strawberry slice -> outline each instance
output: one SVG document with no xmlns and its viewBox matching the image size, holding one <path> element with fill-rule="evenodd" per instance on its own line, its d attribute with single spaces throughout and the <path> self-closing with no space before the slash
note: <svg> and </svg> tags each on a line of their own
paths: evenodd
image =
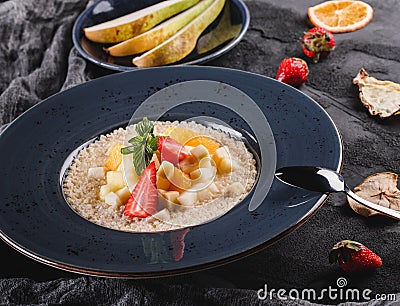
<svg viewBox="0 0 400 306">
<path fill-rule="evenodd" d="M 164 160 L 170 162 L 176 166 L 177 164 L 191 154 L 190 153 L 183 145 L 180 144 L 180 143 L 169 137 L 159 137 L 158 140 L 157 145 L 161 155 L 161 160 L 164 161 Z"/>
<path fill-rule="evenodd" d="M 123 214 L 126 216 L 131 217 L 145 218 L 155 213 L 156 211 L 157 200 L 156 177 L 156 171 L 155 162 L 151 162 L 145 169 L 141 175 L 124 208 Z"/>
</svg>

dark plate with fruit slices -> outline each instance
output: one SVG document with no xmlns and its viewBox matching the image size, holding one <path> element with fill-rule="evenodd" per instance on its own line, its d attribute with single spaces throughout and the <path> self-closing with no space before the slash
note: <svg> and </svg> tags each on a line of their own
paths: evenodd
<svg viewBox="0 0 400 306">
<path fill-rule="evenodd" d="M 116 71 L 127 71 L 139 69 L 131 62 L 135 55 L 129 56 L 117 57 L 107 54 L 104 50 L 108 45 L 93 42 L 87 39 L 84 34 L 83 29 L 133 12 L 150 6 L 162 1 L 160 0 L 145 0 L 139 1 L 117 0 L 99 0 L 82 12 L 75 22 L 72 33 L 73 43 L 80 54 L 87 60 L 99 66 Z M 178 62 L 173 63 L 170 65 L 196 65 L 207 62 L 224 54 L 236 46 L 241 40 L 247 31 L 250 21 L 250 14 L 246 6 L 242 0 L 227 0 L 224 9 L 214 22 L 208 26 L 206 30 L 202 33 L 194 50 L 184 58 Z M 213 40 L 209 40 L 205 43 L 199 44 L 200 39 L 209 33 L 212 34 L 219 24 L 222 18 L 223 13 L 230 14 L 230 24 L 227 32 L 232 38 L 223 43 L 216 45 Z M 226 23 L 221 23 L 226 29 Z M 222 35 L 226 37 L 226 32 Z"/>
<path fill-rule="evenodd" d="M 76 149 L 96 137 L 126 124 L 140 104 L 153 94 L 170 85 L 190 80 L 210 80 L 230 85 L 240 90 L 253 99 L 267 119 L 274 136 L 277 154 L 276 168 L 293 165 L 316 165 L 340 171 L 342 160 L 342 145 L 339 133 L 329 116 L 315 101 L 294 88 L 267 77 L 242 71 L 215 67 L 183 66 L 144 69 L 103 77 L 80 85 L 55 95 L 34 106 L 9 125 L 0 136 L 0 165 L 2 172 L 0 179 L 0 236 L 9 245 L 27 256 L 50 266 L 78 273 L 114 277 L 153 277 L 191 272 L 220 265 L 259 251 L 296 229 L 315 213 L 327 198 L 325 194 L 312 193 L 281 183 L 275 179 L 266 197 L 256 210 L 249 212 L 249 197 L 223 216 L 207 223 L 182 230 L 160 233 L 129 233 L 108 229 L 94 224 L 76 214 L 64 199 L 60 180 L 66 160 Z M 210 106 L 202 101 L 194 101 L 171 113 L 171 118 L 177 114 L 189 117 L 201 115 L 214 117 L 229 123 L 232 128 L 239 130 L 249 129 L 241 116 L 224 107 Z"/>
</svg>

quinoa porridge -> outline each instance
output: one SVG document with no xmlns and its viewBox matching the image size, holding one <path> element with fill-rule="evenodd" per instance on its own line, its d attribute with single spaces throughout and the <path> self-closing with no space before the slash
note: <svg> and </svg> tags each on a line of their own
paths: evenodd
<svg viewBox="0 0 400 306">
<path fill-rule="evenodd" d="M 142 165 L 142 174 L 136 173 L 139 166 L 134 164 L 132 154 L 137 154 L 140 150 L 133 146 L 128 146 L 136 141 L 127 142 L 132 137 L 137 137 L 138 133 L 131 126 L 127 129 L 119 128 L 106 135 L 101 135 L 98 139 L 79 152 L 68 169 L 63 184 L 65 197 L 71 208 L 81 216 L 98 225 L 117 230 L 132 232 L 151 232 L 166 231 L 200 224 L 214 219 L 224 214 L 245 198 L 254 185 L 257 173 L 255 160 L 242 141 L 233 138 L 227 133 L 193 122 L 181 122 L 157 121 L 151 123 L 153 127 L 148 137 L 149 147 L 154 146 L 150 162 Z M 174 153 L 175 147 L 182 151 Z M 170 158 L 176 158 L 176 162 Z"/>
</svg>

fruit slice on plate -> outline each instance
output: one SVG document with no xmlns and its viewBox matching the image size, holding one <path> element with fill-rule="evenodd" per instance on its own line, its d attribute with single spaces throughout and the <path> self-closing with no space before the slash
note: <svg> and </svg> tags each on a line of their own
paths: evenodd
<svg viewBox="0 0 400 306">
<path fill-rule="evenodd" d="M 86 37 L 92 41 L 100 43 L 114 43 L 123 41 L 142 33 L 152 28 L 159 23 L 176 14 L 196 4 L 200 0 L 170 0 L 161 2 L 130 14 L 83 29 Z"/>
<path fill-rule="evenodd" d="M 151 162 L 146 168 L 141 175 L 135 187 L 124 208 L 123 214 L 128 217 L 132 217 L 145 218 L 152 215 L 156 212 L 157 197 L 158 195 L 156 187 L 156 172 L 155 163 Z"/>
<path fill-rule="evenodd" d="M 168 136 L 183 145 L 188 141 L 194 137 L 198 136 L 199 134 L 189 129 L 178 126 L 177 127 L 173 127 L 167 128 L 163 134 L 163 135 Z"/>
<path fill-rule="evenodd" d="M 112 56 L 126 56 L 141 53 L 150 50 L 169 38 L 200 14 L 214 1 L 212 0 L 204 0 L 182 13 L 164 22 L 156 27 L 137 36 L 122 42 L 105 50 Z"/>
<path fill-rule="evenodd" d="M 202 145 L 207 149 L 210 154 L 212 154 L 219 148 L 219 144 L 214 140 L 210 137 L 202 135 L 200 135 L 192 138 L 185 143 L 185 146 L 191 146 L 196 147 L 200 145 Z"/>
<path fill-rule="evenodd" d="M 309 7 L 308 12 L 308 16 L 310 20 L 315 26 L 322 27 L 333 33 L 350 32 L 360 29 L 368 24 L 373 19 L 373 8 L 368 4 L 361 1 L 327 1 L 312 7 Z"/>
<path fill-rule="evenodd" d="M 215 20 L 222 10 L 226 0 L 215 0 L 207 9 L 174 35 L 161 44 L 145 53 L 139 57 L 135 57 L 132 61 L 133 64 L 139 67 L 152 67 L 170 64 L 178 61 L 182 59 L 192 52 L 201 33 Z"/>
</svg>

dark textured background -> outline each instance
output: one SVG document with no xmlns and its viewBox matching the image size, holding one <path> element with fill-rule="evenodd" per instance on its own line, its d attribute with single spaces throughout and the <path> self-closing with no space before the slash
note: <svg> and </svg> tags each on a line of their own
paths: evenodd
<svg viewBox="0 0 400 306">
<path fill-rule="evenodd" d="M 1 242 L 0 287 L 0 304 L 35 304 L 84 302 L 94 304 L 155 304 L 188 305 L 196 304 L 247 305 L 258 303 L 256 291 L 265 285 L 274 289 L 311 288 L 320 289 L 335 285 L 337 277 L 344 276 L 348 281 L 347 288 L 369 288 L 375 293 L 400 293 L 400 272 L 398 255 L 400 251 L 400 224 L 384 217 L 364 218 L 355 214 L 348 206 L 344 195 L 333 195 L 311 219 L 290 235 L 263 251 L 225 266 L 187 275 L 156 280 L 109 280 L 81 276 L 47 267 L 24 257 Z M 310 72 L 309 81 L 299 89 L 312 97 L 325 108 L 337 125 L 343 137 L 344 149 L 343 175 L 350 186 L 355 186 L 367 176 L 380 171 L 400 172 L 400 116 L 384 120 L 370 116 L 358 99 L 358 87 L 351 83 L 361 67 L 377 78 L 400 82 L 400 11 L 398 0 L 368 0 L 375 10 L 374 19 L 368 26 L 355 32 L 335 35 L 338 47 L 329 57 L 317 64 L 308 61 Z M 15 1 L 0 1 L 0 93 L 0 125 L 7 123 L 34 104 L 54 93 L 91 79 L 112 73 L 85 62 L 72 46 L 71 29 L 76 16 L 86 7 L 87 2 L 81 0 Z M 247 1 L 251 15 L 250 28 L 241 43 L 227 54 L 207 65 L 236 68 L 274 77 L 280 62 L 286 56 L 304 57 L 297 41 L 310 26 L 307 20 L 307 7 L 321 2 L 313 0 Z M 329 265 L 327 257 L 330 247 L 339 240 L 352 237 L 370 247 L 383 258 L 383 266 L 374 273 L 352 276 L 343 274 L 336 265 Z M 274 304 L 282 303 L 275 299 Z"/>
</svg>

